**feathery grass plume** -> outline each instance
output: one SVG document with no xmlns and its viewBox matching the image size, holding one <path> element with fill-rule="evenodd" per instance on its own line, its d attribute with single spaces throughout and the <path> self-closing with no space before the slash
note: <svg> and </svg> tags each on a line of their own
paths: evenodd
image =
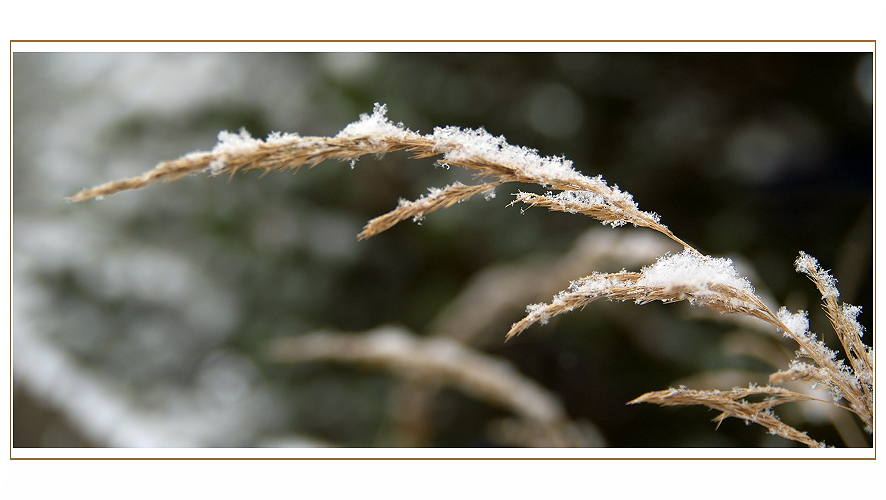
<svg viewBox="0 0 886 500">
<path fill-rule="evenodd" d="M 589 178 L 573 169 L 571 161 L 561 158 L 539 156 L 536 150 L 510 145 L 502 136 L 496 137 L 483 130 L 464 130 L 457 127 L 437 127 L 432 134 L 420 135 L 388 120 L 386 106 L 376 104 L 372 115 L 362 114 L 359 121 L 350 124 L 334 137 L 303 137 L 296 134 L 271 134 L 266 141 L 253 138 L 245 131 L 235 134 L 224 131 L 219 134 L 219 142 L 210 152 L 195 152 L 174 160 L 161 163 L 151 170 L 135 177 L 110 182 L 81 191 L 69 197 L 72 202 L 98 198 L 125 190 L 138 189 L 159 181 L 172 181 L 190 174 L 205 172 L 213 175 L 258 169 L 265 171 L 295 171 L 305 165 L 312 167 L 325 160 L 355 160 L 361 156 L 372 154 L 378 155 L 400 150 L 412 151 L 414 159 L 442 155 L 441 163 L 472 169 L 478 178 L 492 180 L 473 186 L 454 184 L 413 201 L 401 200 L 396 209 L 369 222 L 360 234 L 360 240 L 377 234 L 408 218 L 421 217 L 435 210 L 447 207 L 507 182 L 533 183 L 551 188 L 592 194 L 601 203 L 593 216 L 614 226 L 626 223 L 656 229 L 686 247 L 690 247 L 660 223 L 658 215 L 639 210 L 631 195 L 608 185 L 601 176 Z"/>
<path fill-rule="evenodd" d="M 805 358 L 814 360 L 818 366 L 811 367 L 796 360 L 787 374 L 780 372 L 774 376 L 780 379 L 791 380 L 791 369 L 799 374 L 828 387 L 835 402 L 845 398 L 849 408 L 864 421 L 869 432 L 873 432 L 873 350 L 862 342 L 864 328 L 856 321 L 861 308 L 848 304 L 838 304 L 839 291 L 836 286 L 836 280 L 826 271 L 821 268 L 816 259 L 801 251 L 795 263 L 796 270 L 807 275 L 820 291 L 823 301 L 823 307 L 843 349 L 850 366 L 845 366 L 844 361 L 836 359 L 836 353 L 826 347 L 824 343 L 816 340 L 815 334 L 808 333 L 808 322 L 803 311 L 797 314 L 801 316 L 799 330 L 806 341 L 797 352 L 798 359 Z M 788 311 L 779 311 L 783 315 Z M 792 320 L 798 315 L 791 315 Z"/>
<path fill-rule="evenodd" d="M 799 345 L 797 358 L 788 370 L 776 372 L 770 376 L 770 383 L 780 383 L 798 380 L 811 380 L 829 389 L 835 404 L 854 413 L 861 419 L 869 433 L 873 432 L 873 404 L 872 349 L 861 342 L 863 330 L 856 319 L 860 309 L 850 305 L 837 305 L 835 280 L 818 266 L 817 261 L 802 252 L 796 263 L 797 270 L 808 274 L 822 293 L 826 311 L 850 362 L 850 367 L 813 334 L 809 333 L 805 312 L 791 314 L 783 306 L 776 315 L 762 302 L 746 279 L 740 277 L 729 259 L 716 259 L 687 249 L 679 254 L 662 256 L 655 264 L 645 267 L 639 272 L 599 273 L 571 282 L 569 289 L 558 293 L 550 304 L 541 303 L 527 306 L 527 316 L 513 325 L 506 338 L 511 338 L 537 322 L 545 323 L 553 316 L 581 308 L 600 298 L 623 301 L 630 300 L 640 304 L 656 301 L 665 303 L 687 300 L 692 304 L 720 311 L 758 318 L 772 325 Z M 782 422 L 766 408 L 725 403 L 720 392 L 681 391 L 650 392 L 630 402 L 647 402 L 668 405 L 689 405 L 702 404 L 722 411 L 724 415 L 720 420 L 730 416 L 761 424 L 774 434 L 812 446 L 820 444 Z M 756 390 L 775 391 L 780 388 L 765 386 Z M 813 360 L 812 366 L 799 359 Z M 842 398 L 848 406 L 839 403 Z"/>
<path fill-rule="evenodd" d="M 447 208 L 480 193 L 490 192 L 502 182 L 492 182 L 469 186 L 459 182 L 456 182 L 443 188 L 429 188 L 429 194 L 412 201 L 401 199 L 397 208 L 385 214 L 372 219 L 364 227 L 358 235 L 358 239 L 362 240 L 385 231 L 402 221 L 411 218 L 417 222 L 421 220 L 425 213 L 429 213 L 441 208 Z"/>
<path fill-rule="evenodd" d="M 627 403 L 632 404 L 644 402 L 658 404 L 662 406 L 675 406 L 703 405 L 722 412 L 712 420 L 718 425 L 728 417 L 734 417 L 766 427 L 770 433 L 805 444 L 810 447 L 825 447 L 824 444 L 808 437 L 805 432 L 801 432 L 783 422 L 770 411 L 773 407 L 787 402 L 817 400 L 804 394 L 777 387 L 756 387 L 752 385 L 747 388 L 736 388 L 729 391 L 710 390 L 706 391 L 688 389 L 684 387 L 647 393 Z M 764 394 L 765 398 L 762 402 L 748 402 L 745 397 Z"/>
<path fill-rule="evenodd" d="M 598 273 L 573 281 L 568 289 L 556 295 L 550 304 L 534 304 L 527 307 L 527 316 L 519 322 L 514 324 L 508 333 L 507 339 L 517 335 L 536 322 L 546 323 L 550 317 L 584 307 L 594 301 L 602 298 L 623 301 L 629 300 L 641 304 L 656 301 L 667 303 L 684 300 L 720 311 L 749 315 L 766 320 L 768 309 L 754 293 L 749 281 L 739 277 L 730 260 L 702 256 L 692 249 L 686 249 L 679 254 L 662 256 L 654 265 L 646 267 L 640 272 Z"/>
<path fill-rule="evenodd" d="M 740 276 L 730 260 L 704 255 L 673 234 L 660 220 L 657 214 L 640 210 L 630 194 L 606 183 L 601 176 L 589 177 L 574 170 L 570 161 L 561 157 L 541 157 L 536 150 L 512 145 L 482 129 L 466 130 L 455 127 L 439 127 L 425 136 L 388 121 L 385 106 L 376 104 L 372 115 L 363 114 L 334 137 L 303 137 L 296 134 L 271 134 L 264 142 L 246 134 L 219 133 L 219 142 L 211 151 L 194 153 L 161 164 L 140 176 L 108 183 L 79 192 L 68 199 L 79 201 L 142 187 L 158 181 L 170 181 L 192 173 L 233 174 L 240 170 L 293 171 L 330 159 L 354 161 L 361 156 L 403 150 L 413 152 L 413 158 L 441 156 L 440 162 L 470 169 L 481 182 L 474 185 L 455 183 L 411 201 L 401 200 L 395 209 L 366 223 L 358 238 L 371 237 L 408 218 L 418 219 L 431 212 L 487 192 L 506 182 L 537 184 L 552 191 L 541 194 L 518 192 L 514 201 L 553 210 L 586 215 L 614 228 L 626 224 L 653 229 L 683 246 L 683 252 L 665 255 L 637 272 L 597 273 L 572 281 L 568 289 L 557 294 L 550 303 L 528 305 L 526 317 L 513 325 L 505 338 L 511 338 L 537 322 L 545 323 L 550 317 L 584 307 L 597 299 L 632 301 L 637 303 L 689 301 L 693 305 L 756 318 L 768 323 L 798 344 L 797 357 L 788 369 L 771 374 L 770 384 L 806 379 L 829 388 L 835 404 L 856 414 L 873 434 L 873 351 L 862 342 L 863 329 L 856 319 L 861 309 L 837 302 L 836 282 L 813 258 L 801 252 L 795 264 L 797 271 L 807 274 L 822 294 L 825 310 L 846 355 L 848 365 L 809 331 L 805 312 L 791 313 L 784 307 L 775 314 L 756 293 L 748 280 Z M 717 421 L 732 416 L 762 425 L 775 434 L 814 447 L 822 444 L 781 422 L 771 409 L 778 404 L 810 398 L 772 386 L 736 389 L 728 393 L 682 389 L 646 393 L 632 401 L 672 405 L 702 404 L 723 412 Z M 748 403 L 742 399 L 750 395 L 771 395 L 764 403 Z"/>
</svg>

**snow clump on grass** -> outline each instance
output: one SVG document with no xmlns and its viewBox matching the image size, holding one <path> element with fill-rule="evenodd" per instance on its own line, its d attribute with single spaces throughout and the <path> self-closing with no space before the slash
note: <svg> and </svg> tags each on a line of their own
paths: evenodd
<svg viewBox="0 0 886 500">
<path fill-rule="evenodd" d="M 731 259 L 705 256 L 688 249 L 680 253 L 666 255 L 659 258 L 656 263 L 642 268 L 642 277 L 637 281 L 636 285 L 653 287 L 658 286 L 667 288 L 676 287 L 683 287 L 692 289 L 698 292 L 712 291 L 710 286 L 716 284 L 725 285 L 738 290 L 753 294 L 754 289 L 748 280 L 740 276 Z"/>
</svg>

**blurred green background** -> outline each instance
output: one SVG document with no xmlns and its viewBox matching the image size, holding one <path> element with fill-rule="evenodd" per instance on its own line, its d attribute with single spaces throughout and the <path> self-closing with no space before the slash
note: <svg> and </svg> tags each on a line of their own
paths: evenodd
<svg viewBox="0 0 886 500">
<path fill-rule="evenodd" d="M 402 380 L 388 370 L 342 363 L 273 364 L 266 355 L 269 340 L 324 330 L 354 333 L 397 324 L 420 336 L 433 335 L 453 303 L 483 272 L 508 266 L 526 271 L 526 290 L 539 281 L 537 303 L 590 272 L 636 269 L 655 260 L 644 248 L 679 250 L 657 241 L 637 250 L 638 256 L 605 255 L 605 268 L 588 268 L 541 285 L 578 241 L 643 241 L 648 229 L 603 227 L 587 217 L 507 206 L 517 189 L 540 191 L 538 186 L 502 185 L 488 202 L 479 197 L 360 242 L 355 237 L 366 221 L 395 207 L 399 198 L 412 198 L 470 175 L 398 152 L 349 164 L 330 162 L 298 172 L 188 178 L 86 203 L 70 204 L 63 197 L 85 187 L 136 174 L 192 151 L 212 149 L 219 131 L 246 128 L 255 138 L 276 131 L 332 136 L 378 102 L 387 104 L 389 118 L 423 134 L 445 125 L 485 129 L 547 156 L 566 156 L 585 174 L 597 175 L 633 194 L 641 209 L 656 212 L 674 233 L 706 254 L 731 257 L 771 305 L 810 310 L 812 330 L 834 341 L 813 285 L 792 269 L 799 250 L 814 255 L 839 281 L 841 300 L 864 307 L 859 321 L 871 328 L 873 309 L 873 56 L 866 53 L 14 53 L 13 58 L 13 235 L 14 447 L 394 446 L 480 447 L 516 444 L 493 430 L 510 412 L 452 388 L 434 389 L 422 404 L 422 431 L 404 442 Z M 643 393 L 682 384 L 701 389 L 765 382 L 768 373 L 786 367 L 793 348 L 754 326 L 690 309 L 686 304 L 597 304 L 503 342 L 510 324 L 521 319 L 526 303 L 509 304 L 478 333 L 472 347 L 512 366 L 560 400 L 570 419 L 582 423 L 598 444 L 616 447 L 699 447 L 794 446 L 758 427 L 727 419 L 717 430 L 707 409 L 624 405 Z M 783 411 L 785 420 L 832 446 L 871 444 L 851 420 L 835 427 L 828 408 L 795 405 Z"/>
</svg>

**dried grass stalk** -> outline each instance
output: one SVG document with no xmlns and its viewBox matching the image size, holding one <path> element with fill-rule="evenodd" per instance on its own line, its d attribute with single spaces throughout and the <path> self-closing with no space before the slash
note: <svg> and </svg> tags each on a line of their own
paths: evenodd
<svg viewBox="0 0 886 500">
<path fill-rule="evenodd" d="M 824 307 L 843 347 L 849 366 L 813 334 L 809 332 L 805 311 L 793 315 L 783 307 L 776 314 L 756 295 L 748 282 L 738 277 L 730 261 L 697 254 L 689 248 L 680 254 L 663 256 L 656 264 L 644 268 L 641 272 L 598 273 L 572 282 L 569 288 L 556 295 L 550 304 L 534 304 L 527 307 L 527 316 L 513 325 L 507 336 L 511 338 L 537 322 L 545 323 L 553 316 L 584 307 L 597 299 L 632 301 L 638 304 L 659 301 L 666 303 L 687 300 L 694 305 L 710 308 L 720 312 L 738 314 L 758 318 L 770 324 L 798 344 L 797 357 L 789 369 L 773 373 L 769 383 L 779 383 L 797 380 L 810 380 L 830 390 L 834 403 L 856 414 L 864 423 L 868 432 L 873 432 L 873 352 L 861 341 L 863 329 L 856 319 L 860 309 L 854 306 L 837 304 L 836 298 L 839 294 L 833 278 L 812 258 L 802 252 L 796 262 L 797 270 L 809 275 L 823 296 Z M 690 404 L 708 404 L 702 392 L 678 392 L 679 397 L 669 397 L 667 405 Z M 756 406 L 742 406 L 739 412 L 731 413 L 740 407 L 731 404 L 721 407 L 725 415 L 747 419 L 746 412 Z M 662 402 L 661 393 L 648 393 L 633 402 Z M 773 430 L 776 425 L 771 416 L 760 414 L 755 421 Z M 792 439 L 800 436 L 789 429 L 776 431 L 780 436 Z M 810 445 L 807 438 L 794 440 Z M 759 390 L 777 390 L 772 385 Z M 812 364 L 805 363 L 803 359 L 811 360 Z"/>
<path fill-rule="evenodd" d="M 160 163 L 154 168 L 138 176 L 110 182 L 81 191 L 69 197 L 70 201 L 82 201 L 94 198 L 99 198 L 127 190 L 139 189 L 159 181 L 170 182 L 194 173 L 208 173 L 215 175 L 226 173 L 233 174 L 239 171 L 260 170 L 268 172 L 291 170 L 296 173 L 304 164 L 312 167 L 326 159 L 349 160 L 368 154 L 380 155 L 389 152 L 416 147 L 427 147 L 426 141 L 414 145 L 410 139 L 396 140 L 372 140 L 367 136 L 334 138 L 322 137 L 301 137 L 296 135 L 272 136 L 267 142 L 239 136 L 243 143 L 239 148 L 224 140 L 230 136 L 223 133 L 219 135 L 222 142 L 212 151 L 191 153 L 175 160 Z"/>
<path fill-rule="evenodd" d="M 370 220 L 358 235 L 358 239 L 362 240 L 380 233 L 409 218 L 418 221 L 426 214 L 442 208 L 447 208 L 480 193 L 489 192 L 502 182 L 491 182 L 470 186 L 457 182 L 441 189 L 432 189 L 430 194 L 414 201 L 401 200 L 397 208 L 383 215 Z"/>
<path fill-rule="evenodd" d="M 454 127 L 438 128 L 433 134 L 421 135 L 387 121 L 385 107 L 377 105 L 373 115 L 361 115 L 361 120 L 351 124 L 334 137 L 302 137 L 295 134 L 273 134 L 265 141 L 253 138 L 243 130 L 239 135 L 226 132 L 219 133 L 219 142 L 212 151 L 192 153 L 176 160 L 161 163 L 151 170 L 135 177 L 110 182 L 83 190 L 69 197 L 70 201 L 82 201 L 105 196 L 126 190 L 138 189 L 159 181 L 172 181 L 193 173 L 226 174 L 252 170 L 297 172 L 304 165 L 312 167 L 325 160 L 354 160 L 365 155 L 379 155 L 400 150 L 411 151 L 414 159 L 443 155 L 443 162 L 473 170 L 478 178 L 492 179 L 476 186 L 455 184 L 412 202 L 402 201 L 396 209 L 369 222 L 360 234 L 361 239 L 377 234 L 408 218 L 419 216 L 447 207 L 506 182 L 516 182 L 536 184 L 555 189 L 586 193 L 603 202 L 592 216 L 614 225 L 630 223 L 659 231 L 686 247 L 690 247 L 661 224 L 657 215 L 639 210 L 630 195 L 606 184 L 601 177 L 587 177 L 572 169 L 570 161 L 561 158 L 541 157 L 533 150 L 512 146 L 501 137 L 493 137 L 484 131 L 462 130 Z"/>
<path fill-rule="evenodd" d="M 511 338 L 537 322 L 545 323 L 550 317 L 584 307 L 597 299 L 630 300 L 638 303 L 688 301 L 693 305 L 764 320 L 798 344 L 797 357 L 789 368 L 772 374 L 771 384 L 806 379 L 829 388 L 835 403 L 857 415 L 873 433 L 873 352 L 862 341 L 863 329 L 857 321 L 860 308 L 836 302 L 839 295 L 833 277 L 819 267 L 816 260 L 801 252 L 795 264 L 797 271 L 807 274 L 822 294 L 824 308 L 842 346 L 848 365 L 809 331 L 805 312 L 772 311 L 728 260 L 706 256 L 677 237 L 660 222 L 657 214 L 640 210 L 631 195 L 597 177 L 588 177 L 574 170 L 566 158 L 540 157 L 535 150 L 512 145 L 483 131 L 445 127 L 423 136 L 388 121 L 385 106 L 376 105 L 373 115 L 364 115 L 334 137 L 303 137 L 293 134 L 273 134 L 265 141 L 251 138 L 245 131 L 239 134 L 221 133 L 219 143 L 212 151 L 189 154 L 179 159 L 163 163 L 138 177 L 111 182 L 82 191 L 68 198 L 77 202 L 205 171 L 212 175 L 257 169 L 264 172 L 311 167 L 327 159 L 353 161 L 366 154 L 380 155 L 399 150 L 411 151 L 414 158 L 441 156 L 441 162 L 470 169 L 484 181 L 472 186 L 455 183 L 412 201 L 401 200 L 397 208 L 368 222 L 359 236 L 360 240 L 379 233 L 408 218 L 418 218 L 509 182 L 529 183 L 560 191 L 541 194 L 517 192 L 515 202 L 589 216 L 614 227 L 628 223 L 660 232 L 685 248 L 680 254 L 668 254 L 638 272 L 597 273 L 574 281 L 548 304 L 528 305 L 526 316 L 511 327 L 506 338 Z M 448 347 L 454 357 L 441 356 L 426 343 L 401 341 L 380 349 L 376 335 L 363 340 L 350 337 L 291 339 L 305 349 L 300 353 L 282 344 L 281 350 L 291 357 L 321 357 L 388 364 L 406 370 L 429 370 L 447 380 L 514 408 L 528 419 L 539 421 L 563 420 L 562 408 L 531 390 L 505 369 L 489 369 L 489 363 L 461 347 Z M 676 389 L 648 393 L 632 401 L 667 405 L 702 404 L 722 411 L 719 420 L 731 416 L 762 424 L 773 433 L 812 446 L 822 445 L 780 422 L 770 411 L 776 404 L 806 398 L 769 385 L 761 388 L 737 389 L 729 393 Z M 772 396 L 763 403 L 748 403 L 741 398 L 755 393 Z"/>
<path fill-rule="evenodd" d="M 569 419 L 561 403 L 554 396 L 531 379 L 526 378 L 508 363 L 448 339 L 438 337 L 424 339 L 398 328 L 387 327 L 357 334 L 339 334 L 323 332 L 280 338 L 268 344 L 268 353 L 271 359 L 278 362 L 292 363 L 323 360 L 361 364 L 385 369 L 397 373 L 413 382 L 419 381 L 426 384 L 451 386 L 477 398 L 510 410 L 536 428 L 543 429 L 550 445 L 569 446 L 576 444 L 568 437 Z"/>
<path fill-rule="evenodd" d="M 720 283 L 707 283 L 704 288 L 690 285 L 674 285 L 670 286 L 642 284 L 643 274 L 623 271 L 618 273 L 595 274 L 572 282 L 568 290 L 559 293 L 550 304 L 535 304 L 527 307 L 527 316 L 513 325 L 507 336 L 508 340 L 520 333 L 536 322 L 546 323 L 551 317 L 567 312 L 582 308 L 599 299 L 623 301 L 633 301 L 639 305 L 655 301 L 666 303 L 689 300 L 696 305 L 700 305 L 722 312 L 748 315 L 769 321 L 771 313 L 758 297 L 736 287 Z"/>
<path fill-rule="evenodd" d="M 810 438 L 806 434 L 782 422 L 770 409 L 786 402 L 817 400 L 803 394 L 776 387 L 758 387 L 752 386 L 747 388 L 737 388 L 730 391 L 706 390 L 694 390 L 683 387 L 647 393 L 629 402 L 628 404 L 653 403 L 663 406 L 674 406 L 703 405 L 722 412 L 712 420 L 718 425 L 728 417 L 734 417 L 766 427 L 770 433 L 805 444 L 811 447 L 824 447 L 825 445 Z M 755 395 L 763 395 L 767 398 L 760 402 L 749 402 L 743 398 Z"/>
</svg>

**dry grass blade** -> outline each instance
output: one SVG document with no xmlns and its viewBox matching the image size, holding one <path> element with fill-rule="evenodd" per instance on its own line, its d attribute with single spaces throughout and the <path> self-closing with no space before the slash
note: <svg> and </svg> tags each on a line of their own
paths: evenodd
<svg viewBox="0 0 886 500">
<path fill-rule="evenodd" d="M 398 328 L 382 328 L 358 334 L 317 333 L 276 339 L 267 348 L 271 359 L 278 362 L 290 363 L 323 360 L 362 364 L 387 369 L 414 381 L 422 381 L 427 384 L 451 386 L 483 400 L 508 409 L 536 427 L 544 430 L 550 442 L 558 446 L 570 446 L 572 440 L 568 438 L 569 419 L 561 403 L 551 394 L 532 380 L 525 377 L 509 364 L 451 340 L 440 337 L 424 339 Z"/>
<path fill-rule="evenodd" d="M 556 195 L 549 193 L 542 195 L 531 193 L 518 192 L 515 199 L 511 204 L 520 202 L 525 203 L 532 207 L 536 206 L 545 207 L 552 211 L 558 211 L 589 216 L 614 227 L 627 223 L 640 227 L 646 227 L 660 232 L 683 246 L 697 252 L 694 248 L 674 235 L 667 227 L 660 223 L 657 215 L 639 211 L 631 204 L 622 200 L 597 195 L 590 191 L 570 191 L 562 192 Z"/>
<path fill-rule="evenodd" d="M 781 383 L 797 381 L 814 381 L 822 384 L 826 384 L 828 379 L 828 373 L 823 369 L 803 363 L 796 362 L 787 370 L 781 370 L 770 375 L 769 378 L 770 383 Z"/>
<path fill-rule="evenodd" d="M 812 358 L 823 373 L 823 383 L 830 388 L 835 400 L 845 399 L 850 409 L 864 421 L 871 433 L 874 425 L 873 414 L 873 350 L 861 341 L 865 329 L 856 321 L 861 308 L 847 304 L 838 304 L 839 291 L 836 286 L 836 280 L 826 271 L 821 268 L 816 259 L 802 252 L 795 262 L 796 271 L 806 274 L 814 283 L 822 295 L 824 309 L 836 333 L 850 366 L 846 367 L 841 360 L 836 360 L 836 354 L 819 341 L 815 340 L 815 335 L 798 334 L 803 340 L 798 356 Z"/>
<path fill-rule="evenodd" d="M 411 218 L 418 221 L 427 214 L 442 208 L 446 208 L 463 201 L 477 194 L 489 192 L 502 182 L 493 182 L 476 185 L 466 185 L 458 182 L 440 189 L 432 189 L 430 194 L 413 201 L 401 200 L 397 208 L 383 215 L 370 220 L 359 234 L 358 239 L 362 240 L 380 233 L 392 227 L 401 221 Z"/>
<path fill-rule="evenodd" d="M 422 340 L 400 329 L 384 328 L 358 335 L 351 334 L 316 333 L 278 339 L 269 346 L 269 354 L 273 360 L 280 362 L 302 362 L 314 360 L 338 360 L 380 366 L 409 375 L 457 387 L 474 395 L 512 409 L 525 418 L 548 423 L 565 419 L 565 413 L 559 402 L 534 383 L 521 375 L 509 365 L 449 340 L 440 338 Z"/>
<path fill-rule="evenodd" d="M 537 322 L 546 323 L 550 317 L 581 308 L 598 299 L 633 301 L 640 304 L 656 301 L 667 303 L 688 300 L 693 304 L 724 312 L 749 315 L 769 321 L 772 313 L 753 292 L 749 284 L 744 279 L 738 279 L 730 260 L 702 256 L 692 249 L 685 249 L 683 253 L 663 257 L 654 265 L 646 267 L 640 272 L 598 273 L 572 282 L 569 288 L 557 294 L 550 304 L 535 304 L 527 307 L 527 316 L 513 325 L 506 338 L 511 338 Z M 693 266 L 693 272 L 682 276 L 678 274 Z"/>
<path fill-rule="evenodd" d="M 713 419 L 718 424 L 727 418 L 734 417 L 766 427 L 770 433 L 805 444 L 810 447 L 824 447 L 824 444 L 809 438 L 806 434 L 782 422 L 776 415 L 771 412 L 771 408 L 783 403 L 806 400 L 817 400 L 803 394 L 776 387 L 752 387 L 746 388 L 737 388 L 730 391 L 710 390 L 706 391 L 681 388 L 646 393 L 627 404 L 652 403 L 664 406 L 681 406 L 702 405 L 723 412 Z M 754 403 L 743 399 L 755 395 L 769 396 L 763 401 Z"/>
<path fill-rule="evenodd" d="M 240 135 L 242 144 L 224 142 L 227 137 L 221 134 L 222 140 L 213 151 L 192 153 L 175 160 L 160 163 L 153 169 L 135 177 L 110 182 L 91 188 L 83 190 L 67 198 L 72 201 L 81 201 L 113 194 L 121 191 L 139 189 L 159 181 L 169 182 L 191 174 L 207 172 L 213 175 L 251 170 L 276 171 L 291 170 L 296 171 L 304 165 L 313 166 L 325 160 L 351 160 L 365 155 L 374 154 L 378 155 L 399 150 L 428 147 L 427 141 L 421 141 L 416 135 L 382 140 L 364 135 L 338 138 L 320 137 L 301 137 L 296 135 L 272 136 L 266 142 L 256 139 L 246 140 Z"/>
</svg>

